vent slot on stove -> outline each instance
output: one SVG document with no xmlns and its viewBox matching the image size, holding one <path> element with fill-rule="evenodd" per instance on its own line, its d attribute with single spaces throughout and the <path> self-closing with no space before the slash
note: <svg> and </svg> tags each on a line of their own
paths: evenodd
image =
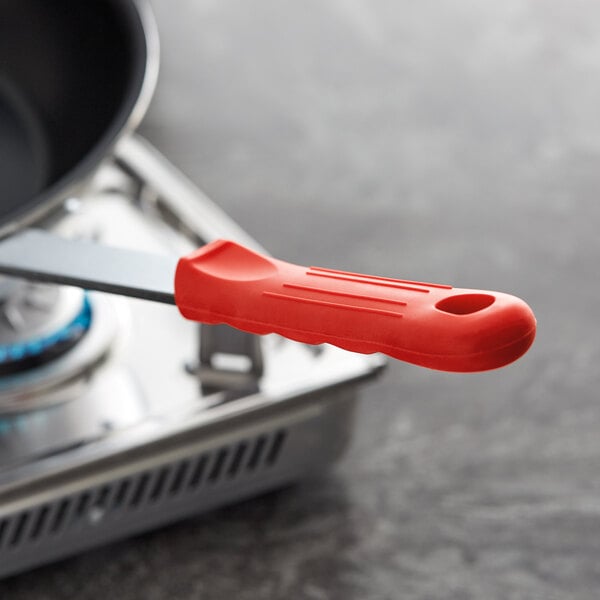
<svg viewBox="0 0 600 600">
<path fill-rule="evenodd" d="M 0 519 L 0 563 L 4 552 L 15 551 L 31 544 L 38 543 L 72 533 L 82 534 L 86 527 L 92 527 L 106 519 L 116 519 L 143 509 L 178 501 L 205 490 L 211 490 L 240 478 L 274 467 L 281 455 L 287 435 L 286 430 L 279 430 L 270 434 L 264 434 L 232 444 L 219 447 L 206 452 L 136 473 L 107 483 Z"/>
</svg>

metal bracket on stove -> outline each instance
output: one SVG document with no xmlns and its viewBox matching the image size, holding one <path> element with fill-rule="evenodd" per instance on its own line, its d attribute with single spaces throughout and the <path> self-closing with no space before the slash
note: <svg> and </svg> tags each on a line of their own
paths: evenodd
<svg viewBox="0 0 600 600">
<path fill-rule="evenodd" d="M 199 360 L 197 368 L 197 373 L 202 386 L 202 390 L 205 395 L 222 390 L 241 390 L 248 392 L 258 389 L 258 382 L 264 371 L 263 356 L 259 337 L 237 330 L 226 325 L 206 325 L 200 324 Z"/>
<path fill-rule="evenodd" d="M 264 254 L 265 250 L 216 204 L 212 201 L 150 144 L 138 135 L 134 134 L 121 140 L 114 151 L 115 163 L 138 183 L 136 199 L 140 204 L 151 204 L 165 222 L 181 233 L 196 247 L 220 238 L 230 239 Z M 263 359 L 260 337 L 222 325 L 199 325 L 198 365 L 191 368 L 197 375 L 204 393 L 226 390 L 248 390 L 255 387 L 263 372 Z"/>
</svg>

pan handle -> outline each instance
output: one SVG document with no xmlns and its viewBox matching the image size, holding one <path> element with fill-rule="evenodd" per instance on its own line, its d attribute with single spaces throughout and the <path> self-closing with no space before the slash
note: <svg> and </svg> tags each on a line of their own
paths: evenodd
<svg viewBox="0 0 600 600">
<path fill-rule="evenodd" d="M 480 371 L 501 367 L 519 358 L 531 345 L 535 337 L 536 323 L 533 313 L 525 302 L 514 296 L 498 292 L 452 288 L 451 286 L 352 273 L 317 267 L 303 267 L 266 256 L 231 241 L 217 240 L 180 259 L 103 246 L 82 240 L 66 240 L 44 231 L 27 230 L 0 241 L 0 273 L 175 304 L 185 318 L 209 324 L 226 324 L 253 334 L 276 333 L 297 341 L 313 344 L 329 343 L 359 353 L 381 352 L 398 359 L 434 369 L 463 372 Z"/>
<path fill-rule="evenodd" d="M 317 267 L 298 266 L 255 252 L 232 241 L 216 240 L 178 261 L 175 279 L 175 302 L 184 317 L 205 323 L 224 323 L 255 334 L 276 333 L 291 339 L 310 344 L 329 343 L 351 351 L 369 354 L 381 352 L 397 359 L 438 370 L 462 372 L 482 371 L 501 367 L 514 361 L 527 351 L 535 338 L 536 322 L 533 312 L 523 300 L 504 293 L 454 288 L 450 286 L 358 274 Z"/>
</svg>

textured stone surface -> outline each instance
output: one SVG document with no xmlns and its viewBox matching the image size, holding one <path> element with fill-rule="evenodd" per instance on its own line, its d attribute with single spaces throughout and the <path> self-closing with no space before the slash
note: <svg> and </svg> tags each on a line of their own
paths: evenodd
<svg viewBox="0 0 600 600">
<path fill-rule="evenodd" d="M 467 376 L 436 373 L 397 363 L 390 366 L 386 377 L 365 393 L 353 449 L 331 473 L 288 490 L 241 504 L 0 583 L 0 597 L 13 600 L 54 598 L 289 599 L 596 599 L 600 585 L 600 337 L 598 332 L 600 185 L 600 5 L 590 0 L 509 0 L 494 3 L 475 0 L 313 0 L 302 2 L 271 0 L 155 0 L 163 47 L 163 69 L 155 100 L 141 130 L 173 161 L 270 249 L 284 259 L 361 271 L 510 291 L 527 299 L 538 315 L 540 337 L 526 358 L 503 371 Z"/>
</svg>

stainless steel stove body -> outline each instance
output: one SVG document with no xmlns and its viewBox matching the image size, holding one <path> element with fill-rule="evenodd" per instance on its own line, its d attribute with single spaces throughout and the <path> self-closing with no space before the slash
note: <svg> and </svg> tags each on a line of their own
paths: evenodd
<svg viewBox="0 0 600 600">
<path fill-rule="evenodd" d="M 330 346 L 310 347 L 273 336 L 259 338 L 220 326 L 202 326 L 183 320 L 174 307 L 65 288 L 53 288 L 8 280 L 1 281 L 2 321 L 0 325 L 0 576 L 4 576 L 292 482 L 330 463 L 343 451 L 350 434 L 358 383 L 382 370 L 382 357 L 355 355 Z M 259 249 L 257 244 L 143 140 L 130 136 L 123 139 L 80 197 L 68 199 L 44 224 L 66 236 L 94 237 L 106 244 L 177 254 L 222 236 Z"/>
</svg>

